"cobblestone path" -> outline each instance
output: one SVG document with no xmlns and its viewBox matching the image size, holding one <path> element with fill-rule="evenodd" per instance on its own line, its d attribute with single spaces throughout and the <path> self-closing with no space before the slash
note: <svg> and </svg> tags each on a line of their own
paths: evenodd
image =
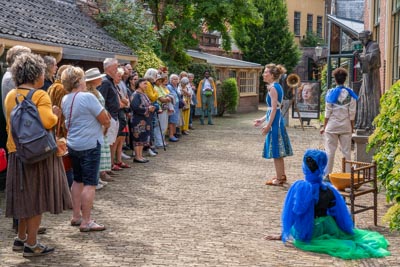
<svg viewBox="0 0 400 267">
<path fill-rule="evenodd" d="M 373 227 L 372 212 L 366 212 L 356 216 L 357 227 L 376 230 L 384 234 L 391 243 L 392 257 L 354 261 L 346 261 L 328 256 L 300 251 L 290 245 L 284 245 L 278 241 L 264 241 L 264 235 L 279 233 L 281 208 L 287 189 L 264 186 L 265 177 L 274 175 L 273 161 L 261 159 L 263 139 L 259 129 L 252 128 L 252 120 L 263 115 L 261 111 L 257 113 L 216 118 L 214 126 L 200 126 L 196 120 L 195 129 L 178 143 L 171 143 L 166 152 L 161 150 L 157 158 L 151 158 L 149 164 L 136 164 L 126 161 L 134 167 L 121 172 L 114 182 L 97 192 L 93 215 L 97 221 L 107 226 L 107 231 L 95 233 L 82 233 L 76 228 L 69 226 L 70 210 L 58 216 L 45 214 L 42 224 L 48 228 L 48 233 L 40 237 L 43 243 L 56 246 L 56 252 L 48 256 L 25 260 L 22 255 L 11 250 L 12 241 L 15 235 L 11 229 L 11 219 L 0 217 L 0 266 L 278 266 L 400 266 L 400 243 L 399 234 L 390 232 L 380 221 L 387 208 L 383 193 L 379 196 L 379 227 Z M 317 129 L 288 128 L 295 155 L 286 159 L 286 165 L 289 183 L 301 178 L 301 158 L 306 148 L 320 148 L 323 142 Z M 4 210 L 4 193 L 0 193 L 0 208 Z"/>
</svg>

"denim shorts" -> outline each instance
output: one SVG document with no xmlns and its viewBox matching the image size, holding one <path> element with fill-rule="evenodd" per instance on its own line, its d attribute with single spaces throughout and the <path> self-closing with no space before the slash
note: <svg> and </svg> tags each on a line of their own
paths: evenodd
<svg viewBox="0 0 400 267">
<path fill-rule="evenodd" d="M 86 187 L 86 185 L 91 186 L 98 186 L 99 177 L 98 173 L 99 173 L 100 158 L 101 150 L 101 146 L 98 142 L 96 147 L 91 149 L 81 151 L 77 151 L 72 149 L 68 146 L 68 151 L 71 159 L 74 177 L 74 181 L 78 183 L 83 183 Z"/>
</svg>

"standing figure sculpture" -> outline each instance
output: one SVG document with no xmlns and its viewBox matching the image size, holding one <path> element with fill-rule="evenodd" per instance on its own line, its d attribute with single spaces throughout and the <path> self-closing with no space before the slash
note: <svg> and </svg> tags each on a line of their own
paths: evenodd
<svg viewBox="0 0 400 267">
<path fill-rule="evenodd" d="M 353 52 L 355 56 L 361 64 L 362 72 L 362 83 L 359 94 L 359 99 L 357 102 L 357 111 L 355 127 L 357 129 L 364 129 L 368 131 L 373 129 L 372 123 L 374 119 L 379 113 L 379 103 L 381 95 L 380 80 L 380 75 L 379 70 L 381 65 L 380 58 L 380 50 L 378 44 L 371 39 L 372 35 L 370 31 L 365 30 L 359 34 L 359 39 L 362 43 L 364 47 L 363 51 L 360 55 L 358 51 Z"/>
</svg>

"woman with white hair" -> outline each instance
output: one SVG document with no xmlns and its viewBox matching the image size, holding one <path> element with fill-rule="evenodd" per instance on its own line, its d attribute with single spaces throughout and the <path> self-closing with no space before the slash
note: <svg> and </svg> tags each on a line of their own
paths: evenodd
<svg viewBox="0 0 400 267">
<path fill-rule="evenodd" d="M 181 112 L 183 124 L 181 127 L 182 127 L 182 134 L 184 135 L 188 135 L 189 125 L 190 111 L 190 107 L 192 92 L 189 82 L 189 80 L 187 77 L 183 77 L 180 81 L 180 86 L 179 84 L 181 95 L 185 104 L 185 105 L 182 109 L 182 114 Z"/>
<path fill-rule="evenodd" d="M 154 87 L 154 86 L 158 72 L 158 70 L 153 68 L 149 68 L 146 72 L 143 78 L 148 81 L 147 82 L 147 86 L 148 87 L 144 88 L 144 92 L 147 96 L 149 98 L 150 102 L 154 104 L 157 100 L 159 96 L 157 91 Z M 149 156 L 154 156 L 158 155 L 154 147 L 154 124 L 153 120 L 154 112 L 150 112 L 150 117 L 151 135 L 150 133 L 151 138 L 150 142 L 150 146 L 145 148 Z"/>
<path fill-rule="evenodd" d="M 174 142 L 180 141 L 179 140 L 175 135 L 176 131 L 176 127 L 179 122 L 180 117 L 179 102 L 178 86 L 179 82 L 179 76 L 175 74 L 171 74 L 169 79 L 169 83 L 167 87 L 170 93 L 174 98 L 174 111 L 173 113 L 169 115 L 168 121 L 169 135 L 169 141 Z"/>
</svg>

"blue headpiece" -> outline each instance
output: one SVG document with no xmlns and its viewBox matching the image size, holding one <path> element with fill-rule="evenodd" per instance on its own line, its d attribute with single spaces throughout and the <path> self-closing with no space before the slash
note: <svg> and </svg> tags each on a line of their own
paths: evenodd
<svg viewBox="0 0 400 267">
<path fill-rule="evenodd" d="M 356 93 L 352 90 L 343 86 L 337 86 L 337 87 L 332 89 L 328 91 L 326 96 L 325 98 L 326 102 L 332 104 L 336 103 L 340 94 L 342 89 L 343 89 L 347 90 L 351 97 L 352 97 L 356 100 L 358 100 L 358 97 Z"/>
<path fill-rule="evenodd" d="M 305 242 L 310 241 L 313 233 L 314 217 L 314 207 L 318 202 L 320 189 L 325 190 L 328 186 L 335 195 L 336 205 L 328 210 L 328 215 L 333 216 L 341 229 L 350 234 L 352 233 L 353 225 L 351 218 L 346 205 L 339 193 L 331 184 L 323 182 L 328 159 L 327 155 L 324 151 L 313 149 L 309 149 L 304 153 L 302 168 L 305 176 L 305 180 L 298 180 L 292 185 L 287 194 L 283 208 L 282 217 L 282 239 L 284 243 L 290 236 Z"/>
</svg>

